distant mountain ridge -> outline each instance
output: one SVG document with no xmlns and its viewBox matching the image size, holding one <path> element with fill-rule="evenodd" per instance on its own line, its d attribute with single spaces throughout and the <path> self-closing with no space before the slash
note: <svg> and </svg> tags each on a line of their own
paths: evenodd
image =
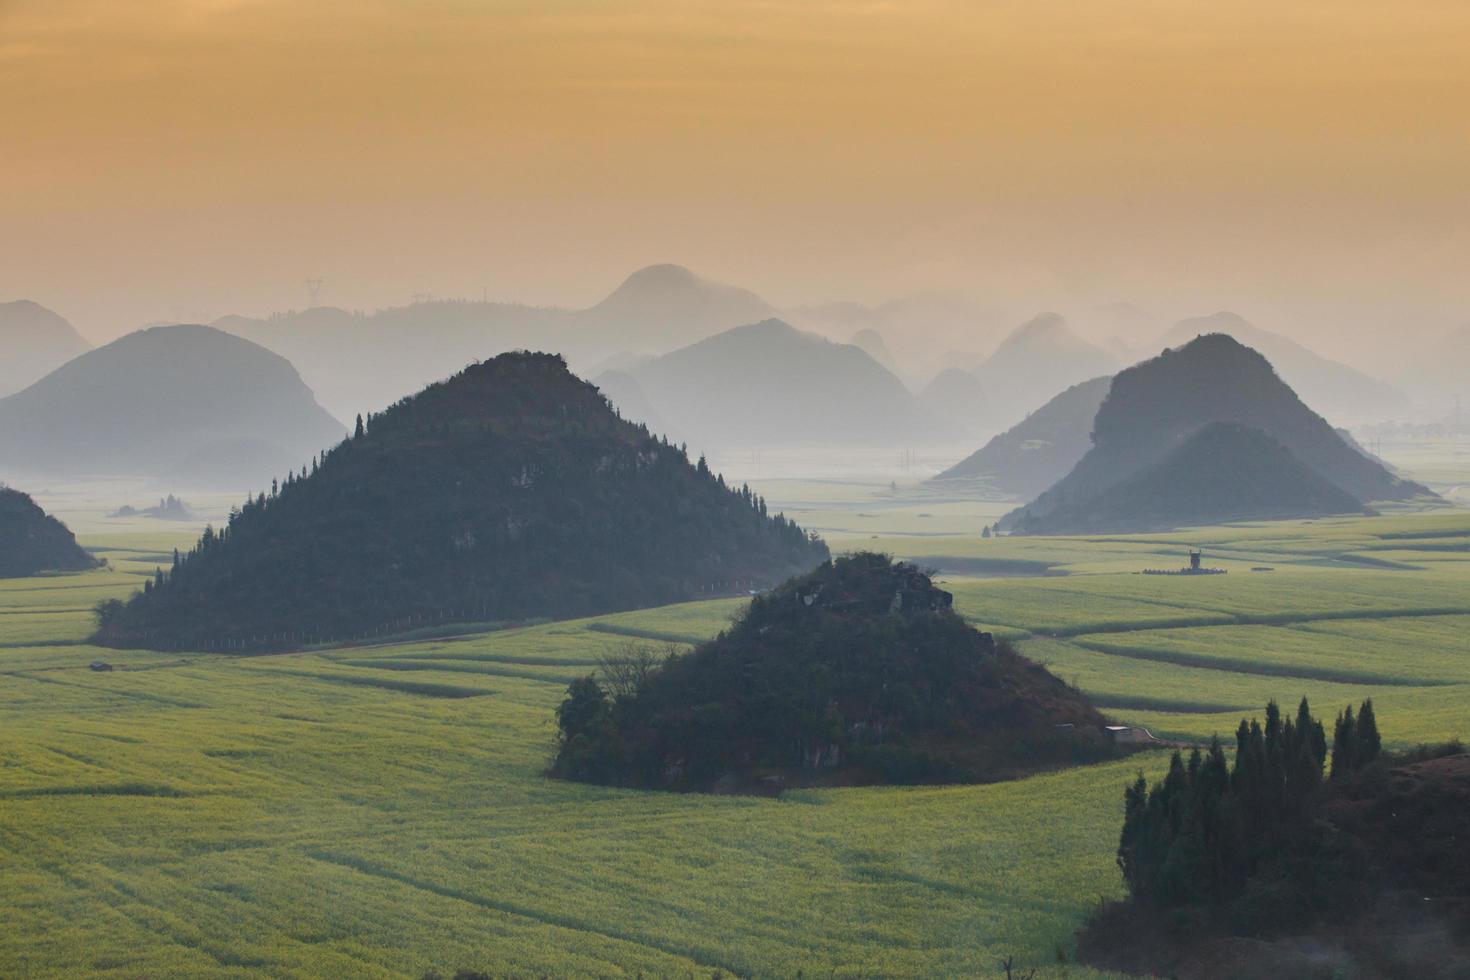
<svg viewBox="0 0 1470 980">
<path fill-rule="evenodd" d="M 904 445 L 932 441 L 947 428 L 924 412 L 903 383 L 860 348 L 801 331 L 778 319 L 733 328 L 630 369 L 653 411 L 668 423 L 670 436 L 706 450 L 722 450 L 782 446 L 861 446 Z"/>
<path fill-rule="evenodd" d="M 767 319 L 776 312 L 771 305 L 749 290 L 703 279 L 686 268 L 671 263 L 646 267 L 630 275 L 611 295 L 577 315 L 579 328 L 617 336 L 617 345 L 637 351 L 662 352 L 737 325 Z"/>
<path fill-rule="evenodd" d="M 662 264 L 635 271 L 605 298 L 587 309 L 572 310 L 511 303 L 435 300 L 363 314 L 323 306 L 264 318 L 223 317 L 213 325 L 264 345 L 289 359 L 332 411 L 343 417 L 376 410 L 461 370 L 467 364 L 508 351 L 525 349 L 556 350 L 576 366 L 637 360 L 637 355 L 661 354 L 723 330 L 770 317 L 772 306 L 748 290 L 707 280 L 678 265 Z"/>
<path fill-rule="evenodd" d="M 276 459 L 296 467 L 341 437 L 344 428 L 321 408 L 289 362 L 261 347 L 208 326 L 182 325 L 142 330 L 79 356 L 21 392 L 0 400 L 0 464 L 7 471 L 73 476 L 117 475 L 158 476 L 219 444 L 249 437 L 273 447 Z M 250 478 L 240 489 L 270 479 L 271 472 L 235 475 Z"/>
<path fill-rule="evenodd" d="M 639 425 L 617 417 L 599 390 L 571 374 L 560 356 L 520 352 L 478 363 L 367 419 L 362 431 L 330 450 L 314 470 L 248 502 L 218 535 L 208 530 L 195 549 L 157 586 L 104 610 L 96 640 L 107 645 L 220 650 L 289 649 L 320 639 L 342 639 L 436 623 L 586 616 L 770 586 L 827 558 L 827 546 L 776 514 L 746 488 L 736 489 Z"/>
<path fill-rule="evenodd" d="M 1229 423 L 1261 433 L 1269 442 L 1250 436 L 1211 436 L 1218 449 L 1243 453 L 1236 463 L 1241 472 L 1264 472 L 1258 463 L 1276 443 L 1312 472 L 1345 493 L 1359 511 L 1370 502 L 1408 499 L 1429 492 L 1421 485 L 1396 478 L 1381 465 L 1347 444 L 1322 417 L 1311 411 L 1275 373 L 1266 358 L 1224 334 L 1210 334 L 1117 374 L 1095 417 L 1091 449 L 1064 478 L 1026 506 L 1006 516 L 1001 525 L 1014 530 L 1049 533 L 1060 525 L 1086 531 L 1087 516 L 1108 512 L 1111 525 L 1151 526 L 1145 495 L 1141 494 L 1131 522 L 1122 519 L 1109 491 L 1154 469 L 1211 423 Z M 1296 489 L 1307 496 L 1317 491 L 1303 484 Z"/>
<path fill-rule="evenodd" d="M 1073 331 L 1062 317 L 1054 313 L 1043 313 L 1016 328 L 975 373 L 996 411 L 992 419 L 995 424 L 1008 426 L 1020 421 L 1028 413 L 1040 407 L 1058 392 L 1088 379 L 1115 372 L 1119 364 L 1114 355 L 1085 340 Z"/>
<path fill-rule="evenodd" d="M 27 299 L 0 303 L 0 359 L 0 398 L 22 390 L 73 358 L 90 350 L 91 346 L 68 321 L 47 308 Z"/>
</svg>

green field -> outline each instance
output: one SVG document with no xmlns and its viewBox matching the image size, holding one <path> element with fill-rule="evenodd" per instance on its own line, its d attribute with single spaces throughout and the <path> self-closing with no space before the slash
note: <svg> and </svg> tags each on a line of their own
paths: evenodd
<svg viewBox="0 0 1470 980">
<path fill-rule="evenodd" d="M 470 967 L 511 975 L 995 976 L 1004 955 L 1049 977 L 1097 977 L 1070 962 L 1072 933 L 1099 898 L 1122 890 L 1113 861 L 1123 786 L 1140 764 L 1157 771 L 1164 755 L 982 787 L 798 791 L 779 800 L 638 793 L 556 783 L 541 777 L 553 749 L 555 708 L 566 682 L 629 642 L 685 642 L 714 634 L 743 603 L 727 599 L 520 629 L 253 658 L 105 651 L 83 645 L 95 601 L 128 593 L 187 532 L 84 523 L 83 543 L 102 550 L 112 568 L 78 576 L 0 581 L 0 904 L 0 976 L 411 976 Z M 836 548 L 875 547 L 968 571 L 945 576 L 968 620 L 1017 638 L 1023 649 L 1092 695 L 1115 717 L 1180 739 L 1231 733 L 1242 713 L 1307 694 L 1322 715 L 1371 695 L 1390 744 L 1470 735 L 1470 513 L 1454 511 L 1105 539 L 980 539 L 969 533 L 995 506 L 893 501 L 813 485 L 793 505 L 819 511 Z M 1229 575 L 1190 579 L 1141 576 L 1138 569 L 1182 565 L 1186 546 L 1199 544 Z M 1052 577 L 979 578 L 974 572 L 1000 560 L 1053 568 Z M 120 666 L 109 674 L 86 669 L 99 657 Z"/>
</svg>

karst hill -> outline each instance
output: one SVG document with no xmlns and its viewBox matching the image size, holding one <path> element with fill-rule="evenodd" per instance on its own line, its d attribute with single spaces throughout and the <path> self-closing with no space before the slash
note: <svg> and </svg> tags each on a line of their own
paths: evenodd
<svg viewBox="0 0 1470 980">
<path fill-rule="evenodd" d="M 1432 496 L 1424 486 L 1399 478 L 1349 444 L 1282 381 L 1262 355 L 1221 333 L 1203 336 L 1117 374 L 1093 421 L 1092 447 L 1066 476 L 1028 505 L 1006 516 L 1001 526 L 1022 533 L 1090 533 L 1113 530 L 1130 531 L 1223 521 L 1361 512 L 1373 503 Z"/>
<path fill-rule="evenodd" d="M 146 328 L 78 356 L 25 389 L 0 400 L 0 467 L 7 473 L 31 473 L 70 477 L 183 477 L 191 484 L 219 481 L 242 490 L 269 477 L 272 469 L 298 464 L 341 438 L 344 429 L 318 404 L 289 361 L 255 344 L 204 325 L 176 325 Z M 241 470 L 241 443 L 258 447 L 268 468 Z"/>
<path fill-rule="evenodd" d="M 875 554 L 843 556 L 758 597 L 731 629 L 688 653 L 646 666 L 634 684 L 608 687 L 591 677 L 573 684 L 560 713 L 563 740 L 553 771 L 567 778 L 620 785 L 687 790 L 773 791 L 788 785 L 990 781 L 1110 755 L 1102 715 L 1079 693 L 1005 644 L 968 626 L 951 608 L 953 598 L 916 567 Z"/>
<path fill-rule="evenodd" d="M 705 595 L 770 586 L 827 558 L 826 546 L 783 517 L 769 514 L 762 499 L 689 462 L 683 451 L 618 416 L 598 389 L 572 375 L 559 355 L 518 352 L 476 364 L 364 421 L 356 433 L 302 471 L 249 500 L 221 530 L 207 530 L 194 550 L 133 600 L 105 608 L 97 638 L 100 643 L 175 649 L 278 649 L 452 621 L 501 622 L 576 616 L 652 606 Z"/>
<path fill-rule="evenodd" d="M 69 529 L 60 521 L 49 515 L 25 493 L 0 485 L 0 578 L 23 577 L 46 571 L 77 571 L 95 567 L 98 562 L 79 546 Z"/>
</svg>

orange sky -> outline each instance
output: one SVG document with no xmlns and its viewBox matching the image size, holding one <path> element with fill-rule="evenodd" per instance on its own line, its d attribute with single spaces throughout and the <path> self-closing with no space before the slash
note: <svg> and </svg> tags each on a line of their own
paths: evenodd
<svg viewBox="0 0 1470 980">
<path fill-rule="evenodd" d="M 647 0 L 0 0 L 0 299 L 28 296 L 55 308 L 99 340 L 152 320 L 302 306 L 308 275 L 327 278 L 322 300 L 357 308 L 404 302 L 414 292 L 577 304 L 595 300 L 637 265 L 672 260 L 787 303 L 851 297 L 870 300 L 917 288 L 958 289 L 1006 313 L 1127 301 L 1171 317 L 1228 306 L 1318 342 L 1332 335 L 1363 358 L 1382 337 L 1440 330 L 1470 317 L 1470 5 L 1460 0 L 1235 0 L 968 0 L 761 0 L 747 3 Z"/>
</svg>

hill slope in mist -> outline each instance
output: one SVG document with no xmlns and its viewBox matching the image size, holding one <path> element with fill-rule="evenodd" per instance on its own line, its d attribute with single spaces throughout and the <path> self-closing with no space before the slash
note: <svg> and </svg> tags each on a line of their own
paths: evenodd
<svg viewBox="0 0 1470 980">
<path fill-rule="evenodd" d="M 1151 466 L 1086 498 L 1074 498 L 1040 516 L 1013 521 L 1010 528 L 1017 533 L 1056 534 L 1134 533 L 1245 520 L 1264 520 L 1362 513 L 1363 504 L 1307 466 L 1274 439 L 1257 429 L 1230 422 L 1212 422 L 1201 428 Z"/>
<path fill-rule="evenodd" d="M 28 300 L 0 303 L 0 398 L 21 390 L 77 356 L 89 350 L 91 346 L 68 321 L 52 311 Z"/>
<path fill-rule="evenodd" d="M 23 391 L 0 401 L 0 463 L 7 471 L 62 475 L 158 476 L 215 445 L 242 439 L 256 440 L 279 450 L 276 456 L 294 467 L 342 436 L 343 427 L 319 406 L 290 363 L 260 346 L 204 325 L 150 327 L 80 356 Z M 266 472 L 249 474 L 252 483 L 239 485 L 242 490 L 272 477 Z"/>
<path fill-rule="evenodd" d="M 900 369 L 881 333 L 874 328 L 863 328 L 855 332 L 848 342 L 866 352 L 877 362 L 886 369 L 897 376 L 901 376 Z"/>
<path fill-rule="evenodd" d="M 920 405 L 934 417 L 948 422 L 958 431 L 970 435 L 984 431 L 991 411 L 990 401 L 978 378 L 969 371 L 952 367 L 939 372 L 920 391 L 917 397 Z"/>
<path fill-rule="evenodd" d="M 1044 313 L 1015 329 L 975 373 L 995 406 L 992 422 L 997 425 L 1012 425 L 1068 387 L 1116 370 L 1119 365 L 1115 356 L 1083 339 L 1058 314 Z"/>
<path fill-rule="evenodd" d="M 671 436 L 706 451 L 783 446 L 889 446 L 931 442 L 945 428 L 927 417 L 903 383 L 861 349 L 798 330 L 779 320 L 772 319 L 730 330 L 655 359 L 632 370 L 654 411 L 669 423 Z"/>
<path fill-rule="evenodd" d="M 440 622 L 560 618 L 655 606 L 708 594 L 768 586 L 825 560 L 827 547 L 784 518 L 767 515 L 764 503 L 745 489 L 736 490 L 638 425 L 619 419 L 596 388 L 572 375 L 558 355 L 517 353 L 476 364 L 369 419 L 365 432 L 334 447 L 310 476 L 290 479 L 276 496 L 252 499 L 219 535 L 207 534 L 162 585 L 104 611 L 98 642 L 175 649 L 272 649 Z"/>
<path fill-rule="evenodd" d="M 1029 500 L 1066 475 L 1090 449 L 1093 422 L 1112 382 L 1111 376 L 1103 376 L 1068 388 L 1012 428 L 994 437 L 982 448 L 933 478 L 930 483 L 957 488 L 965 484 L 978 484 L 1005 494 Z"/>
<path fill-rule="evenodd" d="M 1408 403 L 1407 395 L 1392 385 L 1349 366 L 1322 356 L 1289 338 L 1257 327 L 1235 313 L 1223 311 L 1216 314 L 1183 320 L 1162 337 L 1155 349 L 1181 346 L 1201 335 L 1216 333 L 1225 334 L 1258 351 L 1269 360 L 1281 378 L 1307 403 L 1330 419 L 1376 419 L 1405 408 Z"/>
<path fill-rule="evenodd" d="M 81 548 L 68 528 L 57 519 L 48 515 L 25 493 L 0 485 L 0 578 L 23 577 L 46 571 L 76 571 L 96 567 L 97 561 Z"/>
<path fill-rule="evenodd" d="M 734 326 L 766 319 L 776 310 L 750 290 L 709 281 L 678 265 L 664 264 L 646 267 L 630 275 L 615 291 L 597 304 L 576 314 L 576 329 L 594 335 L 580 338 L 584 344 L 642 352 L 663 353 Z"/>
<path fill-rule="evenodd" d="M 850 342 L 869 350 L 880 363 L 915 387 L 948 366 L 972 370 L 984 360 L 982 352 L 993 347 L 998 337 L 995 314 L 961 295 L 941 292 L 927 292 L 898 297 L 873 306 L 855 302 L 835 302 L 797 307 L 784 312 L 781 317 L 796 326 L 834 338 L 850 338 Z M 868 340 L 874 333 L 882 337 L 889 361 L 869 346 Z"/>
<path fill-rule="evenodd" d="M 1282 445 L 1294 458 L 1363 505 L 1373 501 L 1402 500 L 1429 493 L 1423 486 L 1396 478 L 1382 466 L 1348 445 L 1322 417 L 1311 411 L 1275 373 L 1265 357 L 1225 335 L 1213 333 L 1118 373 L 1095 418 L 1092 448 L 1066 477 L 1025 507 L 1006 516 L 1001 525 L 1018 529 L 1051 527 L 1047 519 L 1052 513 L 1084 514 L 1100 494 L 1149 470 L 1211 422 L 1231 422 L 1259 431 Z"/>
<path fill-rule="evenodd" d="M 1454 405 L 1457 398 L 1466 406 L 1470 406 L 1470 322 L 1425 345 L 1417 355 L 1404 375 L 1404 382 L 1411 386 L 1418 401 L 1441 411 Z"/>
</svg>

